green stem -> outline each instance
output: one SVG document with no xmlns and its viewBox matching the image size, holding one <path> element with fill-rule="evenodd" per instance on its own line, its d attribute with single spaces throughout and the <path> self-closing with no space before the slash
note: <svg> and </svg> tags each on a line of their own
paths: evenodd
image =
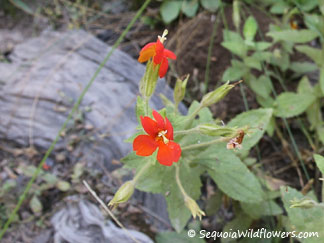
<svg viewBox="0 0 324 243">
<path fill-rule="evenodd" d="M 111 49 L 94 74 L 91 79 L 83 90 L 73 107 L 67 118 L 63 124 L 54 140 L 45 154 L 43 158 L 37 168 L 32 177 L 29 181 L 23 193 L 19 198 L 19 200 L 16 206 L 11 213 L 2 230 L 0 233 L 0 240 L 2 239 L 9 226 L 15 217 L 17 213 L 24 201 L 33 184 L 41 170 L 42 167 L 53 150 L 60 137 L 60 135 L 65 129 L 71 119 L 76 111 L 78 110 L 79 106 L 85 95 L 100 72 L 111 56 L 112 54 L 122 41 L 131 28 L 150 2 L 152 0 L 147 0 L 138 11 L 134 17 L 120 36 Z"/>
<path fill-rule="evenodd" d="M 149 97 L 144 97 L 144 107 L 145 111 L 143 112 L 145 112 L 145 116 L 149 116 L 148 112 L 149 114 Z"/>
<path fill-rule="evenodd" d="M 176 169 L 176 173 L 175 176 L 177 184 L 184 198 L 188 197 L 188 196 L 183 187 L 180 180 L 180 166 L 179 164 L 175 164 Z"/>
<path fill-rule="evenodd" d="M 183 151 L 187 150 L 196 149 L 204 147 L 218 143 L 227 141 L 231 138 L 226 138 L 222 137 L 214 140 L 212 140 L 208 142 L 196 144 L 194 144 L 182 147 L 181 151 L 182 150 Z"/>
</svg>

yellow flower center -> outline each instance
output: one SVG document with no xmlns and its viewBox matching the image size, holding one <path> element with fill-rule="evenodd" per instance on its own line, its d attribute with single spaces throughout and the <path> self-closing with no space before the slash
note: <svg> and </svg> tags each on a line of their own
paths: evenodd
<svg viewBox="0 0 324 243">
<path fill-rule="evenodd" d="M 161 131 L 158 133 L 158 137 L 162 137 L 163 141 L 165 144 L 169 143 L 169 139 L 166 138 L 165 134 L 167 134 L 167 130 L 163 131 Z"/>
</svg>

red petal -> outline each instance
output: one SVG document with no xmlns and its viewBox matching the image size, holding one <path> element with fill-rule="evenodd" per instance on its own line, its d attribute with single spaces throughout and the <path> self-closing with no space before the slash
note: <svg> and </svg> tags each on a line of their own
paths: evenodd
<svg viewBox="0 0 324 243">
<path fill-rule="evenodd" d="M 141 55 L 141 53 L 149 48 L 151 48 L 153 45 L 154 49 L 156 48 L 154 46 L 157 44 L 154 42 L 152 42 L 147 44 L 141 49 L 140 53 Z"/>
<path fill-rule="evenodd" d="M 134 139 L 133 146 L 133 150 L 136 151 L 136 154 L 142 156 L 149 156 L 155 151 L 158 146 L 157 142 L 151 136 L 147 135 L 139 135 Z"/>
<path fill-rule="evenodd" d="M 164 47 L 162 43 L 158 40 L 157 40 L 155 48 L 155 55 L 153 60 L 156 65 L 161 64 L 162 60 L 163 62 Z"/>
<path fill-rule="evenodd" d="M 169 141 L 169 143 L 165 144 L 162 142 L 159 143 L 159 148 L 157 156 L 157 160 L 158 160 L 160 164 L 167 166 L 171 166 L 173 162 L 177 162 L 179 159 L 181 155 L 181 147 L 176 143 L 172 141 Z"/>
<path fill-rule="evenodd" d="M 167 49 L 164 49 L 164 57 L 165 57 L 175 60 L 177 58 L 175 54 L 171 51 Z"/>
<path fill-rule="evenodd" d="M 168 62 L 167 58 L 163 58 L 162 62 L 160 66 L 159 73 L 160 78 L 164 77 L 167 71 L 168 67 Z"/>
<path fill-rule="evenodd" d="M 157 122 L 152 119 L 151 118 L 146 116 L 144 117 L 140 117 L 142 125 L 146 133 L 155 138 L 159 130 Z"/>
<path fill-rule="evenodd" d="M 145 46 L 140 53 L 140 55 L 138 59 L 138 61 L 142 63 L 142 62 L 146 62 L 147 61 L 152 57 L 155 55 L 155 46 L 150 45 L 152 46 L 149 47 L 144 50 Z"/>
<path fill-rule="evenodd" d="M 157 111 L 153 110 L 153 116 L 157 122 L 158 126 L 159 129 L 164 130 L 165 130 L 165 122 L 163 118 Z"/>
<path fill-rule="evenodd" d="M 169 140 L 173 140 L 174 139 L 173 136 L 173 127 L 169 120 L 166 118 L 165 117 L 166 121 L 166 129 L 167 131 L 166 136 Z"/>
</svg>

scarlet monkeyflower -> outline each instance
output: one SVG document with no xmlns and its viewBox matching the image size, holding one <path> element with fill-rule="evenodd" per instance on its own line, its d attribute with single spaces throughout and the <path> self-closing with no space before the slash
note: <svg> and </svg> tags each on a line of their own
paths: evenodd
<svg viewBox="0 0 324 243">
<path fill-rule="evenodd" d="M 173 162 L 178 162 L 181 155 L 181 146 L 173 141 L 173 128 L 171 122 L 166 118 L 164 119 L 157 111 L 153 110 L 153 114 L 154 120 L 149 117 L 140 117 L 142 125 L 145 131 L 149 135 L 138 135 L 135 139 L 133 143 L 133 150 L 137 152 L 135 153 L 140 156 L 148 156 L 152 155 L 154 151 L 158 148 L 157 159 L 160 164 L 167 166 L 171 166 Z"/>
<path fill-rule="evenodd" d="M 140 52 L 140 57 L 139 55 L 138 61 L 141 63 L 148 61 L 151 58 L 153 58 L 154 67 L 155 66 L 160 64 L 159 72 L 159 76 L 160 78 L 164 77 L 167 71 L 168 67 L 168 58 L 175 60 L 176 59 L 176 55 L 171 51 L 167 49 L 165 49 L 163 44 L 160 40 L 159 37 L 156 42 L 152 42 L 145 45 Z"/>
</svg>

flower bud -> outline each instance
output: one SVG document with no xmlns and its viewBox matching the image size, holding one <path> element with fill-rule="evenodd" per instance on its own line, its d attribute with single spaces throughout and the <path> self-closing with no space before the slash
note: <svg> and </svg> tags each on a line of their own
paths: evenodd
<svg viewBox="0 0 324 243">
<path fill-rule="evenodd" d="M 206 107 L 218 102 L 225 97 L 230 90 L 235 87 L 236 84 L 229 84 L 229 81 L 227 81 L 227 82 L 215 90 L 210 92 L 203 96 L 201 103 L 203 107 Z"/>
<path fill-rule="evenodd" d="M 237 0 L 235 0 L 233 3 L 233 22 L 237 30 L 241 29 L 240 28 L 240 2 Z"/>
<path fill-rule="evenodd" d="M 237 130 L 238 129 L 222 126 L 221 126 L 214 124 L 202 124 L 198 126 L 198 128 L 200 133 L 210 136 L 217 136 L 232 137 L 236 134 Z"/>
<path fill-rule="evenodd" d="M 121 186 L 115 194 L 113 199 L 109 202 L 108 206 L 116 207 L 117 206 L 121 203 L 127 202 L 134 192 L 135 186 L 133 181 L 127 181 Z"/>
<path fill-rule="evenodd" d="M 185 95 L 186 88 L 187 82 L 189 78 L 190 75 L 188 73 L 184 79 L 185 80 L 181 80 L 180 78 L 177 79 L 174 90 L 174 96 L 175 106 L 177 107 L 178 105 L 183 99 Z"/>
<path fill-rule="evenodd" d="M 185 200 L 185 206 L 190 210 L 192 215 L 195 220 L 196 216 L 198 216 L 201 221 L 202 216 L 205 216 L 205 214 L 199 207 L 195 200 L 194 200 L 188 196 L 185 196 L 184 202 Z"/>
<path fill-rule="evenodd" d="M 151 97 L 154 92 L 158 78 L 160 65 L 154 65 L 154 64 L 151 58 L 147 63 L 145 73 L 140 82 L 140 92 L 142 96 L 147 98 Z"/>
<path fill-rule="evenodd" d="M 312 208 L 316 206 L 317 206 L 318 203 L 313 200 L 309 199 L 304 199 L 306 198 L 298 200 L 299 199 L 297 199 L 289 201 L 291 202 L 291 204 L 290 208 Z"/>
</svg>

